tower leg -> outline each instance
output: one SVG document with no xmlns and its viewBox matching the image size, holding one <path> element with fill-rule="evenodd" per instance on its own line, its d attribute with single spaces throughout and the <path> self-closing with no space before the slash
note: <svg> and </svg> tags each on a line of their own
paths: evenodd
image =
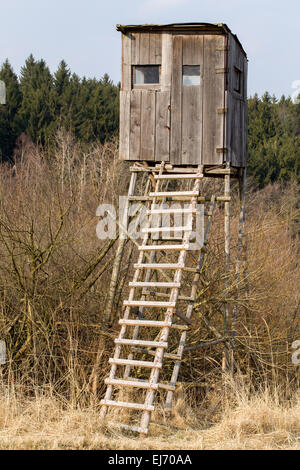
<svg viewBox="0 0 300 470">
<path fill-rule="evenodd" d="M 241 174 L 239 180 L 239 194 L 240 206 L 239 227 L 237 248 L 236 271 L 235 275 L 236 291 L 236 297 L 238 297 L 239 285 L 241 277 L 241 263 L 243 247 L 244 226 L 245 220 L 245 204 L 246 182 L 246 168 L 241 170 Z M 234 368 L 234 352 L 236 344 L 235 343 L 236 332 L 238 313 L 238 298 L 237 298 L 233 309 L 232 328 L 232 373 Z"/>
<path fill-rule="evenodd" d="M 229 372 L 231 369 L 231 341 L 229 340 L 229 336 L 231 320 L 231 307 L 227 301 L 228 293 L 230 286 L 230 201 L 224 202 L 225 206 L 224 228 L 225 238 L 225 283 L 224 287 L 225 291 L 225 300 L 224 323 L 224 337 L 228 339 L 224 343 L 223 367 L 223 372 Z M 224 177 L 224 196 L 230 198 L 230 174 L 226 174 Z"/>
<path fill-rule="evenodd" d="M 122 229 L 120 226 L 120 235 L 119 239 L 116 253 L 113 266 L 111 280 L 108 293 L 108 297 L 105 309 L 104 316 L 106 322 L 108 323 L 112 321 L 113 317 L 113 308 L 118 282 L 119 273 L 123 255 L 126 239 L 125 234 L 122 233 Z M 133 196 L 136 184 L 137 176 L 137 172 L 132 172 L 128 193 L 128 197 Z M 127 228 L 128 214 L 129 200 L 127 200 L 123 217 L 122 222 L 122 226 Z"/>
</svg>

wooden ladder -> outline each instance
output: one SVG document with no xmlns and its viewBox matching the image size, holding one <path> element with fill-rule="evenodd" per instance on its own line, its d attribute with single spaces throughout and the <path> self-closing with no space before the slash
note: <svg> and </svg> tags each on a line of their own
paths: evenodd
<svg viewBox="0 0 300 470">
<path fill-rule="evenodd" d="M 100 416 L 104 418 L 109 407 L 134 410 L 138 415 L 139 424 L 109 423 L 136 432 L 147 436 L 151 413 L 155 409 L 154 402 L 157 391 L 161 389 L 167 391 L 166 410 L 170 410 L 182 358 L 188 330 L 191 324 L 191 317 L 207 243 L 211 219 L 215 204 L 215 196 L 211 197 L 209 210 L 206 214 L 208 218 L 204 235 L 203 245 L 199 251 L 195 268 L 186 266 L 187 255 L 190 248 L 193 227 L 195 223 L 201 178 L 203 178 L 203 167 L 198 167 L 197 172 L 189 174 L 167 174 L 162 163 L 159 173 L 154 175 L 155 185 L 154 191 L 149 193 L 151 206 L 147 213 L 147 226 L 142 230 L 144 234 L 137 262 L 134 266 L 135 272 L 130 283 L 129 299 L 124 301 L 125 310 L 123 318 L 118 321 L 122 328 L 116 341 L 114 356 L 108 360 L 111 365 L 110 376 L 104 381 L 107 386 L 105 397 L 101 402 L 102 406 Z M 161 182 L 172 179 L 181 180 L 191 180 L 193 184 L 192 190 L 184 191 L 160 191 Z M 165 384 L 159 381 L 164 358 L 174 361 L 170 382 Z M 161 217 L 165 215 L 174 217 L 176 213 L 188 220 L 180 226 L 161 226 Z M 137 389 L 143 400 L 119 401 L 115 393 L 121 390 L 130 392 Z M 180 232 L 183 236 L 175 242 L 160 244 L 161 239 L 153 240 L 152 235 Z M 184 272 L 193 273 L 190 296 L 180 295 Z M 180 335 L 175 353 L 168 353 L 168 340 L 171 330 L 176 330 Z M 156 262 L 156 254 L 166 253 L 177 258 L 177 262 L 167 263 Z M 177 200 L 179 198 L 186 202 L 185 208 L 165 208 L 164 201 Z M 147 378 L 143 379 L 134 377 L 136 370 L 143 371 Z M 187 302 L 184 314 L 178 310 L 178 305 Z M 160 217 L 160 223 L 153 227 L 153 217 Z M 140 356 L 148 355 L 154 360 L 144 360 Z M 158 300 L 147 300 L 149 295 L 158 298 Z M 151 280 L 151 276 L 156 276 L 156 280 Z M 176 318 L 181 319 L 181 323 L 176 322 Z"/>
</svg>

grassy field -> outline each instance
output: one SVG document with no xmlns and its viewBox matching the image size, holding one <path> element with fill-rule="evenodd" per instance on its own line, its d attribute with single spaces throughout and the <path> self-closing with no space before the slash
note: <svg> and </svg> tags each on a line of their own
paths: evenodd
<svg viewBox="0 0 300 470">
<path fill-rule="evenodd" d="M 242 259 L 243 275 L 238 282 L 235 274 L 239 215 L 239 206 L 236 188 L 233 182 L 231 260 L 227 292 L 224 292 L 224 207 L 218 205 L 212 226 L 209 247 L 188 340 L 190 345 L 211 340 L 224 334 L 223 304 L 227 298 L 238 313 L 235 328 L 235 384 L 225 396 L 221 374 L 224 349 L 222 343 L 186 353 L 180 372 L 181 393 L 177 393 L 172 415 L 168 420 L 160 409 L 153 415 L 148 438 L 142 440 L 108 428 L 99 419 L 99 403 L 105 391 L 104 379 L 109 374 L 108 358 L 112 355 L 114 340 L 119 330 L 118 322 L 137 250 L 131 242 L 126 245 L 119 278 L 115 305 L 109 322 L 104 313 L 117 239 L 101 240 L 96 236 L 97 208 L 100 203 L 117 205 L 120 194 L 126 195 L 130 172 L 127 164 L 118 162 L 118 141 L 100 145 L 83 146 L 62 131 L 48 150 L 44 151 L 27 142 L 21 142 L 15 165 L 0 164 L 0 338 L 5 340 L 7 347 L 7 365 L 0 367 L 0 449 L 300 449 L 300 398 L 297 394 L 300 383 L 299 367 L 291 362 L 291 344 L 300 338 L 300 263 L 300 231 L 299 186 L 294 181 L 284 186 L 273 184 L 258 192 L 248 184 L 245 240 L 247 256 Z M 215 179 L 202 188 L 207 194 L 221 189 Z M 145 180 L 138 189 L 143 193 Z"/>
<path fill-rule="evenodd" d="M 94 407 L 76 408 L 68 406 L 61 400 L 45 396 L 41 396 L 28 400 L 17 399 L 8 395 L 1 396 L 0 413 L 0 449 L 108 449 L 117 450 L 128 449 L 132 450 L 159 449 L 189 449 L 300 449 L 300 396 L 292 398 L 289 405 L 280 405 L 278 398 L 267 391 L 249 398 L 245 392 L 237 395 L 234 407 L 227 404 L 217 416 L 208 409 L 205 415 L 199 411 L 186 407 L 183 400 L 178 400 L 174 408 L 173 416 L 165 421 L 157 411 L 151 423 L 149 437 L 141 439 L 136 436 L 127 436 L 124 432 L 107 428 L 98 418 L 99 409 Z M 210 422 L 213 415 L 215 422 Z"/>
</svg>

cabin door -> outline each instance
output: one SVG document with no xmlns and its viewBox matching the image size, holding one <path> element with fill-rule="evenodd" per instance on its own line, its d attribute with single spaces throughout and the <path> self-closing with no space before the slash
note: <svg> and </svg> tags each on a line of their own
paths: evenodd
<svg viewBox="0 0 300 470">
<path fill-rule="evenodd" d="M 163 161 L 169 161 L 170 119 L 170 91 L 165 91 L 138 89 L 134 89 L 129 92 L 121 92 L 121 110 L 127 108 L 127 114 L 130 121 L 129 132 L 129 141 L 128 156 L 130 160 L 137 160 L 154 161 L 158 162 Z"/>
<path fill-rule="evenodd" d="M 170 151 L 170 162 L 174 164 L 191 164 L 196 165 L 202 163 L 202 111 L 203 77 L 203 36 L 189 35 L 178 35 L 173 37 L 173 56 L 172 75 L 171 98 L 171 128 Z"/>
</svg>

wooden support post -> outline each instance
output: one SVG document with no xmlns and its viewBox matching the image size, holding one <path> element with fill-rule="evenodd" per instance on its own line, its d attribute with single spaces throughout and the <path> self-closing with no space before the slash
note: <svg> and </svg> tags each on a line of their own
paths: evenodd
<svg viewBox="0 0 300 470">
<path fill-rule="evenodd" d="M 109 323 L 113 320 L 113 308 L 115 296 L 117 288 L 119 273 L 122 260 L 123 253 L 126 242 L 126 237 L 124 233 L 122 233 L 122 227 L 120 227 L 120 234 L 116 253 L 113 266 L 111 280 L 108 293 L 108 296 L 105 309 L 104 316 L 106 322 Z M 137 172 L 132 172 L 131 177 L 128 193 L 128 198 L 126 203 L 124 212 L 122 220 L 122 226 L 127 228 L 128 217 L 129 201 L 129 197 L 133 196 L 136 184 L 137 176 Z"/>
<path fill-rule="evenodd" d="M 235 276 L 236 288 L 237 293 L 239 289 L 239 285 L 241 274 L 241 262 L 243 246 L 244 227 L 245 217 L 245 204 L 246 182 L 246 168 L 244 168 L 240 177 L 239 182 L 239 190 L 240 208 L 239 227 L 237 248 L 236 271 Z M 238 312 L 238 306 L 237 302 L 238 300 L 237 298 L 233 309 L 232 330 L 232 354 L 234 354 L 235 344 L 236 328 Z M 234 357 L 232 357 L 232 370 L 234 366 Z"/>
<path fill-rule="evenodd" d="M 228 297 L 228 292 L 230 285 L 230 201 L 224 203 L 224 223 L 225 245 L 225 283 L 224 287 L 225 291 L 225 296 Z M 230 331 L 231 312 L 231 308 L 225 297 L 224 325 L 224 337 L 228 337 L 229 329 Z M 230 365 L 230 350 L 231 346 L 228 340 L 224 344 L 223 368 L 223 372 L 229 372 L 231 368 Z M 230 197 L 230 174 L 224 175 L 224 197 Z"/>
</svg>

